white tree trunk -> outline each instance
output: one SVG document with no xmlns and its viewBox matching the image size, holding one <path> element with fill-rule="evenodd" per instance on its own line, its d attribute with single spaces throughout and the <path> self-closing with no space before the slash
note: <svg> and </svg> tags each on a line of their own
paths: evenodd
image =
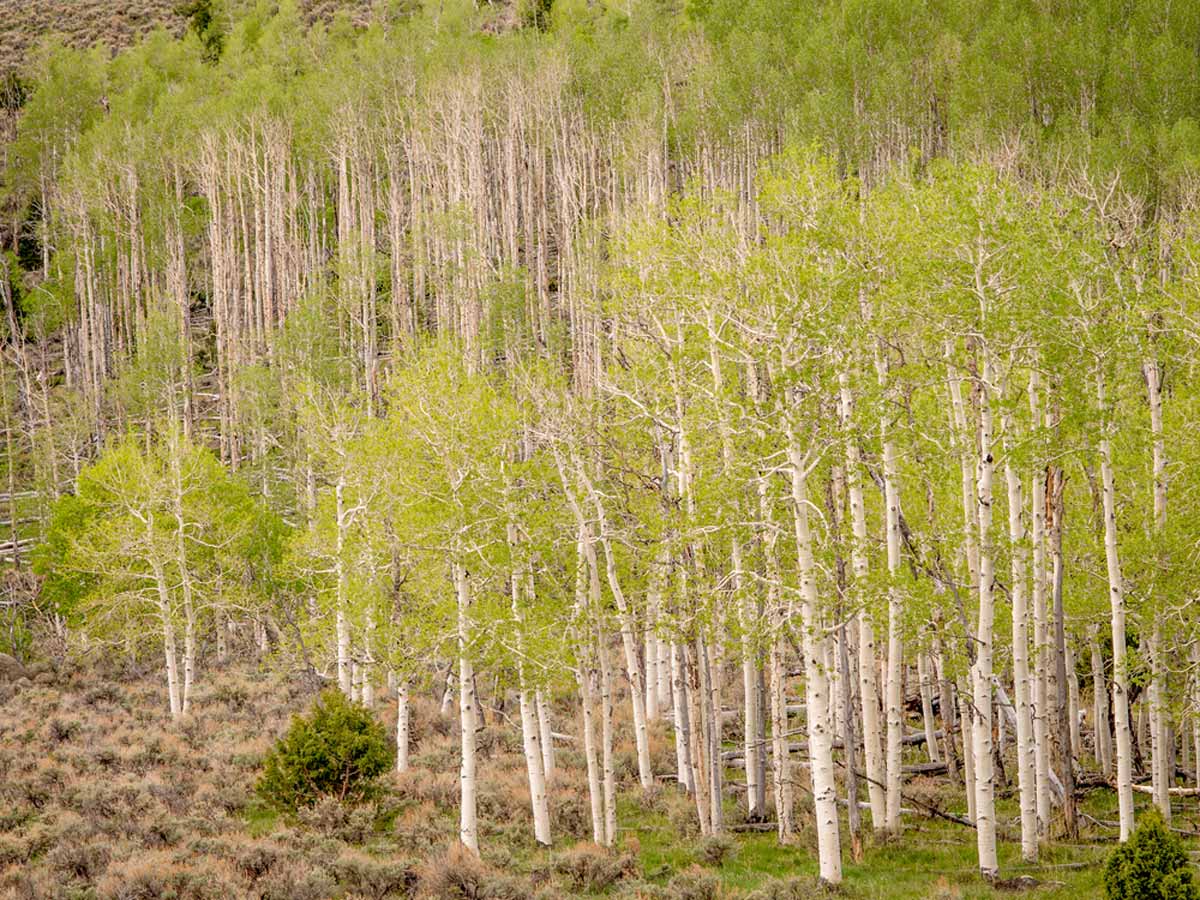
<svg viewBox="0 0 1200 900">
<path fill-rule="evenodd" d="M 903 702 L 903 683 L 902 602 L 898 582 L 900 559 L 899 493 L 895 445 L 887 436 L 885 430 L 883 447 L 886 520 L 886 540 L 889 583 L 888 592 L 888 647 L 886 693 L 887 701 L 886 802 L 886 830 L 895 834 L 901 830 L 902 747 L 904 727 Z"/>
<path fill-rule="evenodd" d="M 994 610 L 994 566 L 991 535 L 994 467 L 992 452 L 992 420 L 991 401 L 992 369 L 989 352 L 984 348 L 983 376 L 981 386 L 977 488 L 979 535 L 979 607 L 976 634 L 976 658 L 973 670 L 973 728 L 978 862 L 981 874 L 991 881 L 998 873 L 994 795 L 992 669 Z"/>
<path fill-rule="evenodd" d="M 556 768 L 555 755 L 553 745 L 551 710 L 544 690 L 538 689 L 535 696 L 541 750 L 543 757 L 543 770 L 547 781 L 551 780 Z"/>
<path fill-rule="evenodd" d="M 682 662 L 682 651 L 678 644 L 672 644 L 671 667 L 673 686 L 672 694 L 673 704 L 673 727 L 677 766 L 676 780 L 690 793 L 694 791 L 694 774 L 692 770 L 690 752 L 690 725 L 687 707 Z"/>
<path fill-rule="evenodd" d="M 976 789 L 974 743 L 974 719 L 971 698 L 972 692 L 968 683 L 961 683 L 958 690 L 959 718 L 962 735 L 962 746 L 964 766 L 964 781 L 968 818 L 973 824 L 976 820 Z"/>
<path fill-rule="evenodd" d="M 783 844 L 790 844 L 795 840 L 794 809 L 794 789 L 792 781 L 792 768 L 789 756 L 788 723 L 786 694 L 785 644 L 781 637 L 772 642 L 769 658 L 770 680 L 770 702 L 773 791 L 779 841 Z"/>
<path fill-rule="evenodd" d="M 651 576 L 649 588 L 643 642 L 643 656 L 645 663 L 645 706 L 647 722 L 655 721 L 660 717 L 658 691 L 659 671 L 658 673 L 659 658 L 656 633 L 660 599 L 658 585 L 658 575 L 656 571 Z"/>
<path fill-rule="evenodd" d="M 1082 746 L 1080 724 L 1080 688 L 1077 670 L 1077 661 L 1072 646 L 1069 642 L 1066 646 L 1066 663 L 1068 687 L 1068 699 L 1070 718 L 1071 745 L 1077 755 Z"/>
<path fill-rule="evenodd" d="M 1151 671 L 1148 696 L 1151 731 L 1152 781 L 1154 802 L 1168 823 L 1171 819 L 1169 786 L 1173 783 L 1174 759 L 1168 760 L 1168 717 L 1165 700 L 1163 656 L 1164 652 L 1161 617 L 1152 610 L 1153 624 L 1150 630 L 1149 650 Z M 1154 531 L 1155 538 L 1160 540 L 1166 524 L 1166 504 L 1167 496 L 1165 446 L 1163 435 L 1163 416 L 1159 369 L 1156 360 L 1148 359 L 1143 367 L 1147 388 L 1151 425 L 1152 449 Z"/>
<path fill-rule="evenodd" d="M 1112 734 L 1109 719 L 1109 696 L 1098 632 L 1098 625 L 1091 625 L 1089 629 L 1089 637 L 1093 683 L 1093 726 L 1096 761 L 1106 779 L 1112 776 L 1113 762 Z"/>
<path fill-rule="evenodd" d="M 601 721 L 604 809 L 605 829 L 603 846 L 611 847 L 615 841 L 617 821 L 616 797 L 615 761 L 614 754 L 613 689 L 611 668 L 603 641 L 603 635 L 598 634 L 597 650 L 600 664 L 601 688 Z"/>
<path fill-rule="evenodd" d="M 881 720 L 876 674 L 877 665 L 874 629 L 870 613 L 864 609 L 859 619 L 859 688 L 866 773 L 873 829 L 879 831 L 885 829 L 886 815 L 885 771 L 882 745 Z M 848 375 L 844 372 L 840 374 L 841 416 L 845 426 L 846 480 L 853 539 L 851 553 L 857 604 L 865 607 L 868 574 L 867 527 L 861 477 L 860 455 L 854 433 L 849 427 L 852 413 L 852 399 Z"/>
<path fill-rule="evenodd" d="M 1033 729 L 1036 806 L 1040 837 L 1048 836 L 1051 813 L 1050 773 L 1050 733 L 1051 713 L 1049 683 L 1049 667 L 1051 658 L 1050 631 L 1046 589 L 1046 478 L 1044 469 L 1035 471 L 1031 498 L 1032 548 L 1032 591 L 1034 630 Z"/>
<path fill-rule="evenodd" d="M 336 510 L 336 524 L 335 571 L 337 595 L 336 600 L 336 615 L 337 667 L 339 687 L 348 698 L 352 696 L 353 688 L 350 658 L 350 640 L 349 629 L 346 617 L 347 591 L 347 580 L 343 555 L 347 525 L 344 503 L 345 476 L 340 476 L 335 486 Z"/>
<path fill-rule="evenodd" d="M 582 508 L 570 492 L 570 486 L 563 461 L 558 459 L 560 479 L 569 495 L 568 500 L 575 514 L 577 523 L 586 536 L 583 542 L 583 547 L 593 582 L 590 587 L 593 602 L 599 603 L 599 565 L 595 548 L 595 541 L 600 542 L 605 558 L 605 571 L 610 590 L 616 604 L 627 674 L 631 685 L 630 695 L 640 782 L 644 789 L 652 788 L 654 781 L 649 749 L 649 738 L 646 717 L 645 681 L 637 652 L 636 628 L 632 610 L 622 589 L 602 498 L 588 476 L 581 461 L 577 459 L 573 460 L 578 477 L 592 502 L 598 525 L 598 537 L 594 536 L 584 516 Z"/>
<path fill-rule="evenodd" d="M 476 748 L 476 717 L 474 691 L 474 675 L 469 653 L 470 637 L 469 617 L 470 597 L 466 568 L 455 560 L 452 565 L 457 601 L 457 638 L 459 658 L 459 699 L 461 752 L 460 773 L 460 840 L 465 847 L 477 855 L 479 851 L 477 817 Z"/>
<path fill-rule="evenodd" d="M 940 757 L 936 735 L 936 726 L 933 711 L 933 689 L 931 669 L 927 656 L 924 652 L 918 652 L 917 657 L 919 686 L 921 701 L 923 726 L 925 731 L 927 756 L 931 762 L 940 762 Z"/>
<path fill-rule="evenodd" d="M 410 746 L 410 720 L 409 697 L 409 684 L 407 678 L 399 680 L 397 687 L 397 726 L 396 735 L 397 747 L 396 768 L 397 772 L 405 772 L 409 769 Z"/>
<path fill-rule="evenodd" d="M 1098 375 L 1097 382 L 1101 427 L 1100 454 L 1106 559 L 1109 588 L 1113 661 L 1112 701 L 1114 716 L 1120 832 L 1120 841 L 1127 841 L 1134 827 L 1134 812 L 1132 790 L 1132 753 L 1128 695 L 1128 666 L 1126 656 L 1126 623 L 1124 589 L 1118 554 L 1117 531 L 1115 516 L 1115 490 L 1104 381 L 1102 375 Z"/>
<path fill-rule="evenodd" d="M 808 508 L 806 459 L 794 434 L 789 433 L 789 454 L 794 522 L 800 578 L 800 589 L 809 748 L 814 809 L 817 831 L 819 874 L 822 881 L 838 885 L 842 878 L 837 792 L 833 756 L 833 739 L 828 720 L 829 700 L 829 685 L 824 663 L 824 644 L 829 639 L 824 629 L 820 614 Z"/>
<path fill-rule="evenodd" d="M 525 687 L 523 671 L 519 671 L 518 676 L 522 683 L 519 690 L 519 704 L 522 727 L 523 746 L 530 789 L 535 839 L 540 844 L 548 847 L 551 843 L 551 832 L 547 790 L 541 742 L 541 736 L 536 713 L 536 703 L 534 692 Z"/>
<path fill-rule="evenodd" d="M 1020 477 L 1011 459 L 1011 418 L 1007 423 L 1005 476 L 1007 484 L 1012 582 L 1011 586 L 1013 683 L 1015 702 L 1017 757 L 1022 857 L 1027 863 L 1036 861 L 1038 853 L 1038 825 L 1036 787 L 1036 766 L 1028 657 L 1028 610 L 1026 598 L 1026 569 L 1025 546 L 1026 534 L 1023 519 L 1024 504 Z"/>
<path fill-rule="evenodd" d="M 578 674 L 580 688 L 582 712 L 583 737 L 592 824 L 593 842 L 599 845 L 605 845 L 605 825 L 603 795 L 597 752 L 595 733 L 595 690 L 594 686 L 595 670 L 591 667 L 584 669 L 581 661 L 581 668 Z"/>
</svg>

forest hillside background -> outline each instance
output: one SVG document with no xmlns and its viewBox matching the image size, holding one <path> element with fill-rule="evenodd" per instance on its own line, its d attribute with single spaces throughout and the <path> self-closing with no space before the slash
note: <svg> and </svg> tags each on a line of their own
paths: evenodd
<svg viewBox="0 0 1200 900">
<path fill-rule="evenodd" d="M 1200 897 L 1191 860 L 1200 791 L 1200 507 L 1200 378 L 1200 6 L 1135 0 L 627 0 L 95 3 L 0 3 L 3 121 L 0 214 L 0 889 L 15 897 L 718 897 L 1082 895 Z"/>
</svg>

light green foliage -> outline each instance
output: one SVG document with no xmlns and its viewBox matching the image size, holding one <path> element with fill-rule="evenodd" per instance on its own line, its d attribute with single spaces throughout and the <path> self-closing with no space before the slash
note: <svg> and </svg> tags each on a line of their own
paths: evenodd
<svg viewBox="0 0 1200 900">
<path fill-rule="evenodd" d="M 171 621 L 182 614 L 179 584 L 185 570 L 192 580 L 202 615 L 224 605 L 255 604 L 254 592 L 268 587 L 272 563 L 281 550 L 282 526 L 208 450 L 194 446 L 172 432 L 155 439 L 132 435 L 113 440 L 99 460 L 81 471 L 75 494 L 62 496 L 54 505 L 45 543 L 38 548 L 34 569 L 45 576 L 44 595 L 68 620 L 99 637 L 142 635 L 146 619 Z M 167 606 L 162 607 L 157 582 L 158 572 L 171 584 Z M 178 518 L 176 500 L 182 503 L 183 519 Z M 178 541 L 181 529 L 185 538 L 182 552 Z"/>
</svg>

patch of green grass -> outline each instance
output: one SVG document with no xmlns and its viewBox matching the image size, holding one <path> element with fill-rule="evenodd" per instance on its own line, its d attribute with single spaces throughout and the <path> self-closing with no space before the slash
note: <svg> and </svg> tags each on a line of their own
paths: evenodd
<svg viewBox="0 0 1200 900">
<path fill-rule="evenodd" d="M 925 900 L 932 897 L 953 900 L 991 900 L 1013 896 L 1012 891 L 990 885 L 977 874 L 975 831 L 949 821 L 906 815 L 903 835 L 891 840 L 872 836 L 867 815 L 864 822 L 864 859 L 859 863 L 850 862 L 846 821 L 842 822 L 844 873 L 847 896 L 867 900 Z M 1028 875 L 1041 883 L 1034 895 L 1040 900 L 1079 900 L 1103 897 L 1102 870 L 1115 841 L 1115 833 L 1084 826 L 1079 841 L 1049 843 L 1041 846 L 1037 865 L 1022 862 L 1017 840 L 1002 840 L 998 849 L 1002 881 Z M 774 833 L 736 834 L 736 849 L 718 866 L 713 867 L 730 897 L 738 897 L 772 880 L 817 875 L 815 835 L 806 828 L 793 846 L 780 846 Z M 618 810 L 624 841 L 636 838 L 639 860 L 646 880 L 665 884 L 671 876 L 701 862 L 699 837 L 681 837 L 671 822 L 667 809 L 682 799 L 671 796 L 658 808 L 647 809 L 633 798 L 622 798 Z M 1102 821 L 1116 817 L 1116 800 L 1111 791 L 1092 791 L 1081 800 L 1080 811 Z M 997 816 L 1004 825 L 1015 822 L 1019 812 L 1012 797 L 998 799 Z M 1178 822 L 1184 829 L 1193 824 Z"/>
<path fill-rule="evenodd" d="M 246 827 L 246 832 L 252 837 L 256 838 L 266 836 L 275 830 L 281 814 L 276 809 L 256 799 L 243 808 L 241 817 Z"/>
</svg>

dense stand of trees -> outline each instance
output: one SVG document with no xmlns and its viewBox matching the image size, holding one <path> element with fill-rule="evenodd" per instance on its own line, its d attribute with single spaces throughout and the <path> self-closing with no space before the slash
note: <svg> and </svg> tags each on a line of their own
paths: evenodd
<svg viewBox="0 0 1200 900">
<path fill-rule="evenodd" d="M 155 36 L 113 59 L 49 46 L 40 57 L 5 176 L 14 240 L 1 274 L 6 340 L 1 368 L 11 563 L 45 575 L 35 602 L 56 635 L 162 654 L 172 715 L 185 715 L 202 647 L 252 639 L 370 705 L 383 683 L 395 688 L 399 769 L 408 765 L 408 697 L 434 688 L 460 708 L 463 844 L 477 850 L 475 732 L 487 696 L 516 692 L 537 841 L 553 842 L 554 710 L 579 704 L 595 841 L 610 845 L 617 831 L 614 708 L 628 703 L 642 786 L 669 776 L 693 797 L 702 833 L 723 832 L 729 767 L 744 768 L 746 808 L 794 840 L 798 790 L 812 794 L 822 879 L 839 882 L 844 844 L 860 852 L 860 797 L 877 832 L 902 831 L 906 748 L 917 744 L 962 787 L 983 875 L 996 876 L 998 748 L 1013 745 L 1023 857 L 1076 823 L 1075 782 L 1096 771 L 1117 788 L 1121 838 L 1133 828 L 1135 789 L 1145 788 L 1168 817 L 1172 792 L 1193 790 L 1200 761 L 1200 641 L 1194 625 L 1196 448 L 1187 431 L 1197 403 L 1196 179 L 1199 13 L 1183 4 L 1126 5 L 713 3 L 686 8 L 554 4 L 501 35 L 479 33 L 490 14 L 451 3 L 384 17 L 370 29 L 302 28 L 292 5 L 245 15 L 220 40 Z M 676 747 L 674 771 L 654 771 L 648 730 L 666 719 Z"/>
</svg>

